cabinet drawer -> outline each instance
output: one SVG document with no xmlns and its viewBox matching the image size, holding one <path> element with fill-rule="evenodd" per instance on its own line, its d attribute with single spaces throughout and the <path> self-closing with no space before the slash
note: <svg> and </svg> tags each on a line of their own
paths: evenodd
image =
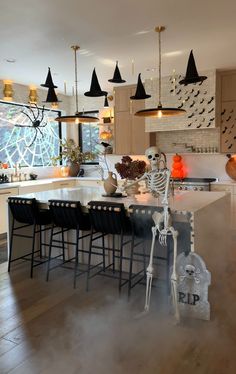
<svg viewBox="0 0 236 374">
<path fill-rule="evenodd" d="M 51 188 L 51 184 L 41 184 L 39 185 L 35 184 L 37 185 L 25 186 L 20 186 L 19 189 L 19 194 L 26 194 L 38 192 L 50 190 Z"/>
<path fill-rule="evenodd" d="M 57 189 L 66 188 L 74 187 L 75 186 L 75 182 L 73 179 L 72 181 L 66 180 L 68 181 L 54 182 L 53 183 L 53 189 Z"/>
<path fill-rule="evenodd" d="M 220 185 L 214 184 L 212 184 L 211 187 L 211 191 L 224 191 L 229 192 L 233 194 L 233 186 L 229 185 L 225 185 L 219 184 Z"/>
</svg>

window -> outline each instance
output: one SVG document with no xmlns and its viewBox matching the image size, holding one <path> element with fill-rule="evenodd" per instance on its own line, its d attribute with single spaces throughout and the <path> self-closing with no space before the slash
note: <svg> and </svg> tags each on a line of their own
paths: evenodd
<svg viewBox="0 0 236 374">
<path fill-rule="evenodd" d="M 87 151 L 96 153 L 96 145 L 99 144 L 99 125 L 95 123 L 86 123 L 84 124 L 80 123 L 79 126 L 79 142 L 82 152 L 87 152 Z M 97 116 L 99 112 L 97 111 L 91 111 L 89 112 L 84 112 L 84 114 L 93 115 Z M 92 161 L 94 162 L 85 162 L 91 164 L 96 164 L 98 163 L 98 159 L 96 159 Z"/>
<path fill-rule="evenodd" d="M 21 167 L 32 166 L 47 166 L 52 165 L 51 158 L 59 155 L 60 149 L 61 129 L 61 125 L 53 119 L 60 115 L 60 111 L 45 109 L 43 114 L 41 106 L 38 108 L 33 105 L 28 105 L 2 102 L 0 100 L 0 161 L 6 163 L 12 168 L 17 162 Z M 33 128 L 32 123 L 35 119 L 41 121 L 41 122 L 37 128 Z"/>
</svg>

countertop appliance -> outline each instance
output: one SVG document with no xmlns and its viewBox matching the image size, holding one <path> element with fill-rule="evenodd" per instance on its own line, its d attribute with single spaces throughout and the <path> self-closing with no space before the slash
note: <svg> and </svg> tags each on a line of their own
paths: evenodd
<svg viewBox="0 0 236 374">
<path fill-rule="evenodd" d="M 172 180 L 171 183 L 173 183 L 174 189 L 175 190 L 182 190 L 189 191 L 187 190 L 196 191 L 210 191 L 210 185 L 213 181 L 214 182 L 218 180 L 215 178 L 185 178 L 180 180 Z"/>
<path fill-rule="evenodd" d="M 9 179 L 7 175 L 5 174 L 1 174 L 0 177 L 0 184 L 7 183 L 9 183 Z"/>
</svg>

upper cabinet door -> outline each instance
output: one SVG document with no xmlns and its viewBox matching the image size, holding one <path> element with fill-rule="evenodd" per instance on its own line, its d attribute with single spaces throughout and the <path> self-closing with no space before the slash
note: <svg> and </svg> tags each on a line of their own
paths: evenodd
<svg viewBox="0 0 236 374">
<path fill-rule="evenodd" d="M 221 85 L 221 92 L 222 102 L 229 101 L 236 101 L 236 71 L 232 71 L 234 72 L 227 72 L 224 74 L 222 74 Z"/>
<path fill-rule="evenodd" d="M 115 154 L 124 155 L 128 155 L 132 153 L 131 146 L 132 136 L 131 131 L 131 116 L 129 112 L 116 112 L 115 119 Z"/>
<path fill-rule="evenodd" d="M 118 112 L 130 112 L 130 101 L 131 91 L 130 87 L 116 87 L 114 88 L 115 94 L 115 111 Z"/>
</svg>

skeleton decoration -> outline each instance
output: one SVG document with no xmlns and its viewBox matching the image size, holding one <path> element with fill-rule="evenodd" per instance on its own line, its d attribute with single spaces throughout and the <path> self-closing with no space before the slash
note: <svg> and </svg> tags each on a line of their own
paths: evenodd
<svg viewBox="0 0 236 374">
<path fill-rule="evenodd" d="M 169 199 L 168 201 L 170 186 L 170 171 L 166 165 L 166 157 L 164 153 L 160 152 L 156 145 L 146 150 L 145 154 L 149 161 L 150 162 L 151 170 L 143 175 L 138 181 L 146 180 L 147 186 L 150 192 L 156 197 L 160 196 L 163 209 L 163 213 L 155 212 L 153 215 L 153 219 L 155 224 L 152 228 L 152 240 L 149 264 L 147 268 L 146 298 L 145 303 L 145 311 L 149 310 L 150 303 L 153 272 L 153 259 L 156 236 L 159 233 L 159 241 L 162 246 L 167 246 L 167 237 L 172 236 L 174 245 L 173 256 L 173 268 L 171 276 L 171 288 L 172 298 L 176 319 L 179 320 L 179 315 L 177 297 L 177 279 L 176 268 L 177 246 L 178 231 L 176 231 L 172 225 L 169 206 Z M 127 185 L 131 186 L 132 184 Z"/>
<path fill-rule="evenodd" d="M 47 126 L 47 122 L 44 119 L 44 105 L 43 108 L 40 110 L 37 105 L 38 104 L 31 104 L 31 106 L 28 107 L 30 114 L 29 114 L 24 111 L 22 111 L 22 115 L 23 114 L 30 120 L 31 124 L 27 125 L 22 125 L 16 124 L 15 127 L 30 128 L 34 129 L 35 131 L 35 133 L 33 139 L 29 145 L 26 146 L 30 148 L 36 139 L 38 134 L 40 133 L 42 137 L 44 136 L 41 130 L 41 128 L 45 127 Z M 32 109 L 32 105 L 34 105 L 36 110 L 36 112 Z"/>
<path fill-rule="evenodd" d="M 208 287 L 211 282 L 211 276 L 210 272 L 206 269 L 206 265 L 200 256 L 194 252 L 190 252 L 186 257 L 184 253 L 178 254 L 176 261 L 177 286 L 178 300 L 178 304 L 179 312 L 181 316 L 201 319 L 208 320 L 210 319 L 210 305 L 208 301 Z"/>
</svg>

